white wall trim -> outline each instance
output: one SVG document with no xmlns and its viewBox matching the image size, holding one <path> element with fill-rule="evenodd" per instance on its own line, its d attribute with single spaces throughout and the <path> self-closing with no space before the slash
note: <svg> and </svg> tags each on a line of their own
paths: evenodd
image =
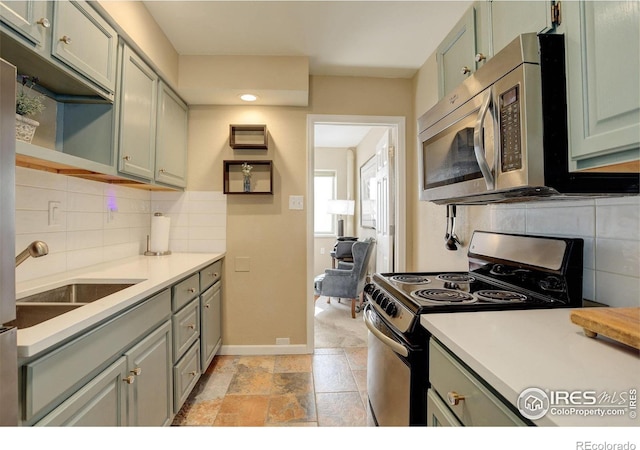
<svg viewBox="0 0 640 450">
<path fill-rule="evenodd" d="M 240 356 L 253 355 L 278 355 L 301 354 L 306 354 L 313 353 L 313 347 L 311 347 L 311 351 L 309 351 L 309 345 L 299 344 L 297 345 L 222 345 L 218 354 L 221 355 L 236 355 Z"/>
<path fill-rule="evenodd" d="M 395 157 L 396 202 L 395 209 L 395 228 L 396 238 L 394 248 L 395 271 L 405 271 L 406 261 L 406 187 L 402 180 L 406 180 L 406 119 L 402 116 L 372 116 L 350 115 L 327 115 L 309 114 L 307 118 L 307 158 L 308 162 L 307 207 L 307 339 L 308 353 L 313 353 L 314 347 L 314 317 L 313 284 L 314 250 L 313 213 L 314 209 L 313 198 L 314 166 L 314 144 L 315 140 L 314 129 L 315 124 L 347 124 L 389 126 L 397 129 L 397 147 Z"/>
</svg>

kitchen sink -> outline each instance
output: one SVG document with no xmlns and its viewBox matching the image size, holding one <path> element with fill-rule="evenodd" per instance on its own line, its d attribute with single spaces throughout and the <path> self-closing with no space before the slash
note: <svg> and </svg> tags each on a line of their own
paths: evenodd
<svg viewBox="0 0 640 450">
<path fill-rule="evenodd" d="M 26 297 L 22 299 L 18 300 L 17 304 L 28 303 L 89 303 L 117 292 L 133 285 L 132 283 L 76 283 L 66 285 Z"/>
<path fill-rule="evenodd" d="M 10 326 L 15 326 L 19 329 L 33 326 L 90 303 L 134 285 L 136 283 L 73 283 L 55 288 L 20 299 L 16 303 L 16 320 L 6 324 Z"/>
</svg>

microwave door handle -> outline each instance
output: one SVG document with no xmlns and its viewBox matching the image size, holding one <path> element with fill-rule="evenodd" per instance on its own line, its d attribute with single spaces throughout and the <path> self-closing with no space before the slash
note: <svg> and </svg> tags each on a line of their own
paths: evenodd
<svg viewBox="0 0 640 450">
<path fill-rule="evenodd" d="M 489 89 L 480 109 L 474 130 L 474 153 L 480 169 L 486 184 L 487 190 L 495 190 L 495 181 L 489 165 L 487 161 L 483 135 L 484 127 L 484 122 L 491 105 L 492 93 L 491 89 Z"/>
</svg>

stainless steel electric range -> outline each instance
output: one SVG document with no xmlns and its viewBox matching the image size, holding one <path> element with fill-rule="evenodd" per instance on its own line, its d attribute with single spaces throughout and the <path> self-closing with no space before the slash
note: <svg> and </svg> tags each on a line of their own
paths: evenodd
<svg viewBox="0 0 640 450">
<path fill-rule="evenodd" d="M 467 272 L 376 273 L 364 290 L 366 302 L 364 319 L 369 331 L 367 386 L 370 406 L 377 424 L 383 426 L 426 425 L 426 396 L 428 385 L 428 333 L 418 323 L 421 314 L 517 309 L 582 307 L 583 239 L 524 235 L 475 231 L 469 244 Z"/>
</svg>

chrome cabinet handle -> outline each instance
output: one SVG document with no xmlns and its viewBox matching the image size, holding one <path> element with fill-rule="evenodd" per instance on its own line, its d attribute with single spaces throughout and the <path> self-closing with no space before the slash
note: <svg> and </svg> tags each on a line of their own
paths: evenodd
<svg viewBox="0 0 640 450">
<path fill-rule="evenodd" d="M 476 62 L 480 62 L 484 60 L 486 60 L 486 56 L 483 53 L 479 53 L 475 55 L 475 60 Z"/>
<path fill-rule="evenodd" d="M 123 379 L 124 382 L 130 385 L 134 383 L 135 381 L 135 377 L 132 375 L 130 375 Z"/>
<path fill-rule="evenodd" d="M 487 190 L 493 190 L 495 187 L 495 181 L 489 165 L 486 158 L 486 152 L 484 144 L 484 138 L 483 134 L 485 117 L 490 108 L 492 100 L 492 90 L 490 87 L 487 91 L 486 96 L 480 109 L 479 114 L 474 129 L 474 153 L 485 182 Z"/>
<path fill-rule="evenodd" d="M 140 375 L 142 371 L 141 368 L 136 368 L 134 369 L 129 372 L 136 376 Z"/>
<path fill-rule="evenodd" d="M 68 36 L 64 35 L 58 40 L 65 44 L 70 45 L 72 43 L 72 39 Z"/>
<path fill-rule="evenodd" d="M 45 28 L 49 28 L 50 27 L 50 23 L 48 19 L 46 18 L 42 18 L 35 22 Z"/>
<path fill-rule="evenodd" d="M 471 73 L 471 69 L 469 67 L 465 66 L 461 68 L 460 73 L 464 75 L 470 74 Z"/>
<path fill-rule="evenodd" d="M 455 406 L 460 405 L 458 404 L 466 398 L 462 395 L 461 395 L 454 391 L 451 391 L 447 393 L 447 398 L 448 402 L 451 406 Z"/>
</svg>

